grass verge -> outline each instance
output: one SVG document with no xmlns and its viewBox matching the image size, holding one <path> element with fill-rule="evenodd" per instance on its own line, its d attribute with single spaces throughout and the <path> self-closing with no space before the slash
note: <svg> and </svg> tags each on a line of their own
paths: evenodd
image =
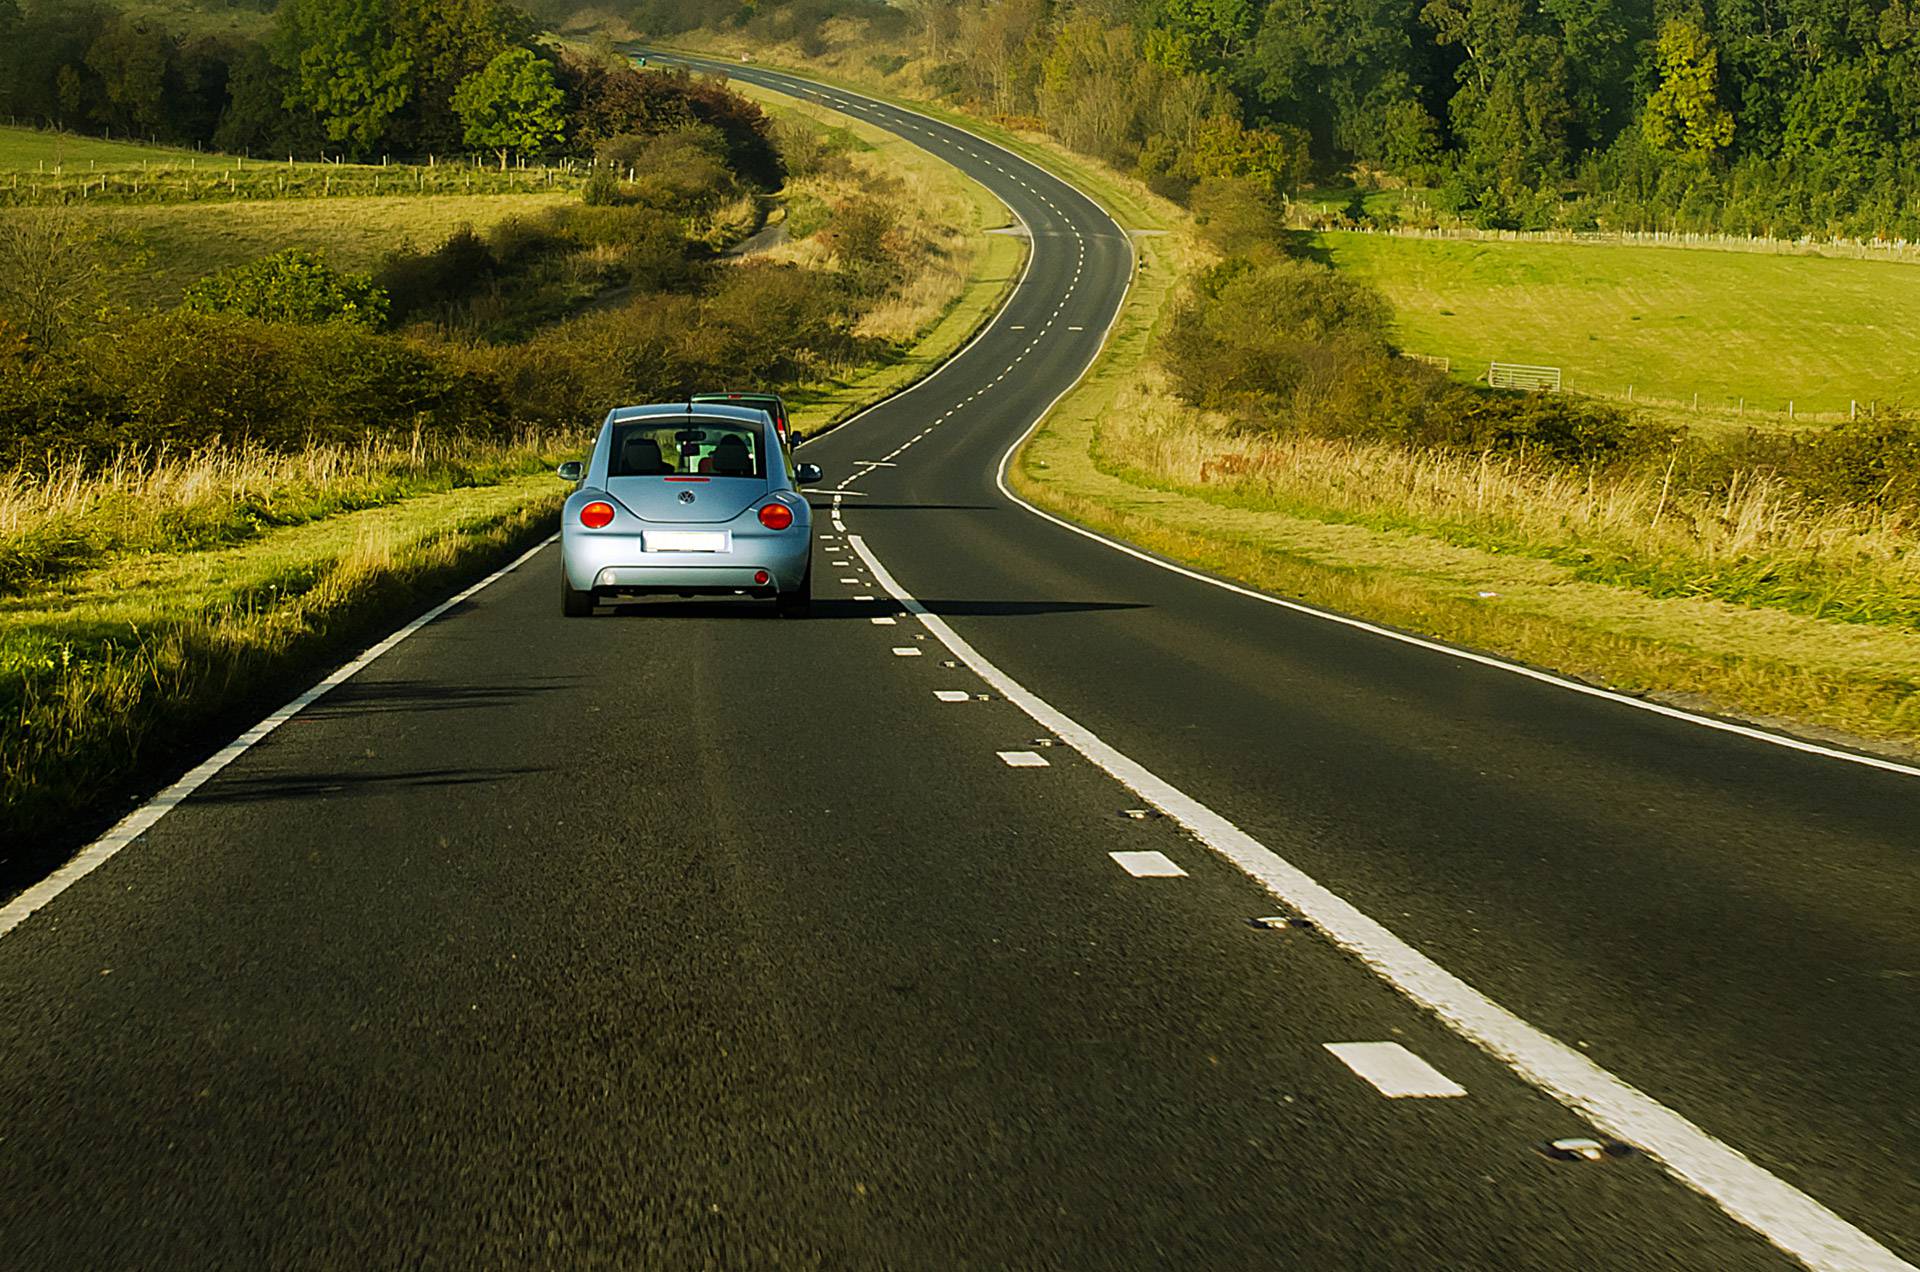
<svg viewBox="0 0 1920 1272">
<path fill-rule="evenodd" d="M 48 590 L 0 601 L 0 808 L 0 896 L 38 878 L 124 811 L 128 794 L 183 767 L 182 758 L 199 753 L 209 732 L 230 729 L 256 715 L 323 665 L 546 532 L 565 491 L 540 458 L 540 471 L 276 530 L 229 547 L 117 556 Z"/>
</svg>

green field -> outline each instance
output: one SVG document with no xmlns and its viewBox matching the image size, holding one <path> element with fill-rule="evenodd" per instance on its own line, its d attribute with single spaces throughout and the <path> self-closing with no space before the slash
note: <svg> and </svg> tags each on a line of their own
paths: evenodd
<svg viewBox="0 0 1920 1272">
<path fill-rule="evenodd" d="M 433 248 L 463 223 L 482 231 L 512 216 L 529 216 L 572 200 L 572 195 L 557 192 L 533 194 L 391 196 L 226 203 L 104 207 L 82 213 L 103 232 L 122 279 L 116 285 L 117 298 L 135 307 L 177 304 L 186 287 L 207 273 L 298 245 L 325 253 L 337 267 L 366 271 L 379 263 L 386 253 L 407 244 L 419 249 Z"/>
<path fill-rule="evenodd" d="M 144 162 L 167 164 L 216 161 L 214 157 L 176 148 L 102 139 L 75 133 L 0 126 L 0 172 L 52 170 L 62 167 L 73 170 L 88 169 L 95 165 L 114 167 L 138 167 Z"/>
<path fill-rule="evenodd" d="M 1603 395 L 1654 399 L 1723 411 L 1745 399 L 1749 412 L 1784 412 L 1791 400 L 1799 413 L 1846 414 L 1851 400 L 1920 406 L 1920 358 L 1912 334 L 1920 330 L 1920 265 L 1712 250 L 1585 244 L 1430 240 L 1330 231 L 1316 240 L 1335 266 L 1376 284 L 1396 308 L 1398 340 L 1407 351 L 1447 357 L 1463 379 L 1483 374 L 1490 360 L 1561 366 L 1569 389 Z"/>
</svg>

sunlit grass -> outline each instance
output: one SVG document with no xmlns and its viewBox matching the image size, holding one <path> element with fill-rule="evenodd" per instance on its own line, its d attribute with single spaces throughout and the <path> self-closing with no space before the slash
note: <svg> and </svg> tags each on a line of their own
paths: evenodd
<svg viewBox="0 0 1920 1272">
<path fill-rule="evenodd" d="M 167 747 L 192 740 L 195 730 L 241 699 L 369 629 L 391 627 L 396 617 L 546 525 L 566 492 L 535 445 L 499 451 L 494 484 L 461 486 L 244 536 L 223 546 L 135 547 L 166 542 L 168 514 L 170 496 L 192 491 L 180 506 L 230 507 L 261 494 L 261 484 L 237 490 L 232 465 L 198 462 L 131 468 L 92 487 L 67 480 L 42 497 L 15 498 L 14 508 L 46 519 L 105 504 L 145 510 L 119 519 L 138 531 L 53 584 L 0 602 L 0 842 L 58 842 L 75 815 L 100 814 L 102 794 L 123 790 L 136 774 L 165 764 Z M 325 490 L 363 493 L 382 465 L 343 457 L 336 465 L 288 457 L 276 488 L 306 501 L 325 500 Z M 18 855 L 0 854 L 0 880 L 27 868 Z M 418 470 L 429 483 L 442 477 L 424 462 Z"/>
<path fill-rule="evenodd" d="M 1411 351 L 1451 358 L 1455 373 L 1483 374 L 1490 360 L 1561 366 L 1568 389 L 1618 398 L 1656 399 L 1668 407 L 1699 405 L 1714 421 L 1784 422 L 1790 401 L 1797 415 L 1846 416 L 1852 403 L 1920 404 L 1920 359 L 1914 356 L 1912 333 L 1920 328 L 1920 264 L 1608 244 L 1430 240 L 1339 231 L 1316 236 L 1334 266 L 1376 285 L 1395 306 L 1397 339 Z"/>
</svg>

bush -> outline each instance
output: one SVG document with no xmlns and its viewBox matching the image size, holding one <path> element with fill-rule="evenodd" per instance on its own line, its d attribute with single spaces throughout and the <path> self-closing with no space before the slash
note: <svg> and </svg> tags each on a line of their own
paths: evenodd
<svg viewBox="0 0 1920 1272">
<path fill-rule="evenodd" d="M 612 169 L 603 165 L 596 165 L 584 185 L 582 195 L 584 203 L 590 206 L 611 206 L 624 202 L 620 181 Z"/>
<path fill-rule="evenodd" d="M 462 225 L 430 252 L 420 253 L 405 247 L 386 256 L 375 276 L 375 284 L 389 295 L 392 320 L 399 324 L 434 306 L 460 300 L 474 293 L 498 273 L 498 263 L 485 241 L 468 225 Z"/>
<path fill-rule="evenodd" d="M 245 265 L 231 267 L 202 279 L 188 288 L 181 306 L 196 313 L 231 313 L 268 321 L 304 324 L 340 321 L 376 328 L 386 320 L 389 296 L 366 275 L 341 273 L 332 269 L 318 253 L 294 247 Z"/>
<path fill-rule="evenodd" d="M 1524 453 L 1565 464 L 1610 464 L 1644 454 L 1662 442 L 1660 435 L 1613 406 L 1573 396 L 1504 394 L 1468 389 L 1421 364 L 1395 357 L 1387 340 L 1392 314 L 1384 299 L 1369 287 L 1319 265 L 1271 257 L 1257 259 L 1230 258 L 1197 278 L 1172 315 L 1160 354 L 1178 393 L 1190 403 L 1228 413 L 1249 427 L 1336 437 L 1377 438 L 1462 451 Z"/>
<path fill-rule="evenodd" d="M 1294 257 L 1303 254 L 1306 235 L 1288 228 L 1283 207 L 1266 183 L 1249 178 L 1211 177 L 1194 184 L 1187 198 L 1202 237 L 1224 255 L 1251 256 L 1265 249 Z"/>
</svg>

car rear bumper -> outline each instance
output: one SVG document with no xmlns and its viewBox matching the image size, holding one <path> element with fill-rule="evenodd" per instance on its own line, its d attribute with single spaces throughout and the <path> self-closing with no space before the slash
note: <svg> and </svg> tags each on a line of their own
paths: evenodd
<svg viewBox="0 0 1920 1272">
<path fill-rule="evenodd" d="M 721 553 L 647 553 L 637 535 L 564 534 L 562 544 L 563 566 L 571 588 L 602 593 L 704 593 L 793 591 L 799 587 L 807 571 L 810 545 L 805 531 L 777 536 L 735 536 L 732 551 Z M 755 573 L 764 570 L 770 576 L 767 583 L 755 582 Z"/>
</svg>

